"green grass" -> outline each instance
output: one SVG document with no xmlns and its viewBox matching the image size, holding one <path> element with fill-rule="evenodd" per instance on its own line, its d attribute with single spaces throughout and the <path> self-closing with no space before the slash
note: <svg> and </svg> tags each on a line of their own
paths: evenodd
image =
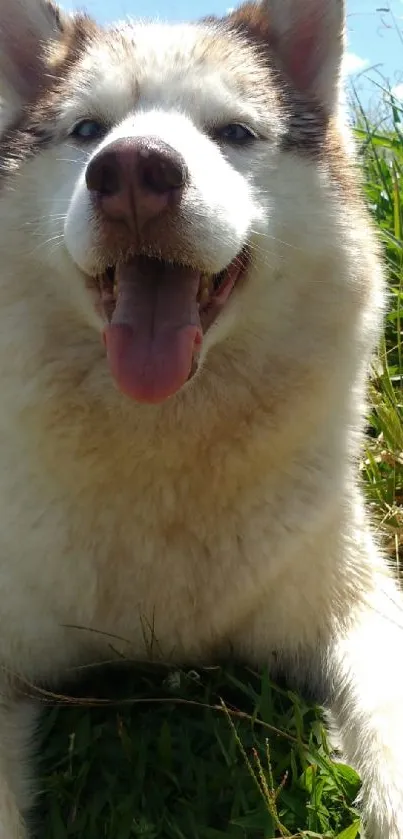
<svg viewBox="0 0 403 839">
<path fill-rule="evenodd" d="M 120 703 L 79 703 L 71 702 L 68 708 L 51 707 L 45 714 L 43 725 L 43 759 L 40 765 L 44 792 L 38 804 L 38 838 L 51 839 L 78 837 L 85 839 L 217 839 L 268 839 L 279 836 L 355 839 L 359 834 L 359 818 L 352 805 L 359 788 L 359 778 L 349 767 L 331 762 L 320 710 L 252 671 L 215 668 L 193 672 L 138 666 L 125 675 L 111 670 L 106 694 L 121 699 Z M 403 304 L 403 191 L 401 185 L 403 162 L 403 135 L 400 112 L 393 105 L 388 129 L 370 128 L 362 111 L 357 116 L 368 199 L 382 234 L 389 266 L 390 304 L 379 360 L 374 366 L 372 389 L 373 410 L 369 420 L 368 446 L 361 467 L 369 502 L 392 560 L 398 569 L 403 548 L 403 361 L 402 330 Z M 92 682 L 92 696 L 106 696 L 102 678 Z"/>
<path fill-rule="evenodd" d="M 308 705 L 290 692 L 272 684 L 267 674 L 260 676 L 250 670 L 212 668 L 198 671 L 171 671 L 164 667 L 137 667 L 129 674 L 108 674 L 107 696 L 136 697 L 108 707 L 92 707 L 90 712 L 79 705 L 62 710 L 52 709 L 46 716 L 44 727 L 45 743 L 46 791 L 39 814 L 46 824 L 45 836 L 54 839 L 75 836 L 87 839 L 143 837 L 149 839 L 210 839 L 288 836 L 336 836 L 352 839 L 358 835 L 358 817 L 350 805 L 359 789 L 359 777 L 349 767 L 331 762 L 319 709 Z M 105 694 L 102 678 L 92 682 L 92 694 L 102 698 Z"/>
</svg>

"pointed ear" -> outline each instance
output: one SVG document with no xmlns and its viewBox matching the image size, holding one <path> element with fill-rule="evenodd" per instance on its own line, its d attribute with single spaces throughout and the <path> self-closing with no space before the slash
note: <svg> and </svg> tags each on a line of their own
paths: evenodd
<svg viewBox="0 0 403 839">
<path fill-rule="evenodd" d="M 59 40 L 64 28 L 64 19 L 58 7 L 49 0 L 0 0 L 0 96 L 9 105 L 16 107 L 26 102 L 32 101 L 40 90 L 47 72 L 46 50 Z"/>
<path fill-rule="evenodd" d="M 259 18 L 261 28 L 265 33 L 282 69 L 296 89 L 313 96 L 329 111 L 334 110 L 338 100 L 344 45 L 345 21 L 345 0 L 262 0 L 261 4 L 247 4 L 233 14 L 247 24 L 246 17 L 253 18 L 255 29 Z"/>
</svg>

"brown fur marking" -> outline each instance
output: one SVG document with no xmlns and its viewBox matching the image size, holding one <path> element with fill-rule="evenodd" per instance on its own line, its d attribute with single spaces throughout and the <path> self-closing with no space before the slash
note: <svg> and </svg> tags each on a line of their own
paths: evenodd
<svg viewBox="0 0 403 839">
<path fill-rule="evenodd" d="M 61 86 L 71 70 L 81 57 L 87 45 L 99 33 L 99 28 L 91 18 L 81 13 L 73 18 L 66 18 L 49 2 L 55 13 L 60 34 L 60 39 L 47 47 L 44 56 L 44 69 L 42 81 L 33 101 L 27 104 L 0 136 L 0 177 L 10 174 L 25 160 L 29 159 L 39 150 L 49 145 L 53 137 L 50 126 L 57 114 L 57 102 Z"/>
</svg>

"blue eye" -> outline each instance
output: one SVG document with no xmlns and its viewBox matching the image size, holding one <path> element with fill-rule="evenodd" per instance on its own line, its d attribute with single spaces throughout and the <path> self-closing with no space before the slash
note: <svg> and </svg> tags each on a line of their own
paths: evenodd
<svg viewBox="0 0 403 839">
<path fill-rule="evenodd" d="M 83 141 L 94 141 L 103 137 L 107 130 L 105 126 L 95 120 L 85 119 L 77 123 L 71 132 L 71 136 Z"/>
<path fill-rule="evenodd" d="M 236 145 L 245 145 L 254 140 L 257 139 L 257 135 L 248 127 L 240 123 L 232 123 L 216 130 L 215 135 L 217 139 Z"/>
</svg>

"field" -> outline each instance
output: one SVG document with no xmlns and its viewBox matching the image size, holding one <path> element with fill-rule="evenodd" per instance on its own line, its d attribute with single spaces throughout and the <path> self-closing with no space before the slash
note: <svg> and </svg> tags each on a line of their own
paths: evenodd
<svg viewBox="0 0 403 839">
<path fill-rule="evenodd" d="M 44 755 L 40 768 L 44 792 L 37 807 L 38 839 L 64 839 L 71 836 L 86 839 L 198 839 L 269 839 L 273 837 L 328 837 L 334 839 L 356 839 L 360 830 L 359 817 L 352 804 L 361 783 L 352 768 L 331 762 L 320 710 L 254 671 L 215 669 L 193 672 L 144 667 L 125 673 L 111 668 L 107 695 L 101 676 L 93 675 L 88 704 L 71 702 L 68 708 L 47 707 L 42 728 Z M 375 521 L 382 531 L 389 554 L 399 572 L 399 554 L 403 557 L 403 298 L 403 121 L 393 101 L 384 127 L 370 127 L 363 112 L 357 109 L 357 133 L 360 145 L 368 200 L 380 229 L 389 266 L 390 297 L 383 344 L 374 365 L 371 387 L 372 412 L 368 419 L 368 444 L 362 463 L 362 476 Z M 112 705 L 104 698 L 112 693 L 121 703 Z"/>
</svg>

